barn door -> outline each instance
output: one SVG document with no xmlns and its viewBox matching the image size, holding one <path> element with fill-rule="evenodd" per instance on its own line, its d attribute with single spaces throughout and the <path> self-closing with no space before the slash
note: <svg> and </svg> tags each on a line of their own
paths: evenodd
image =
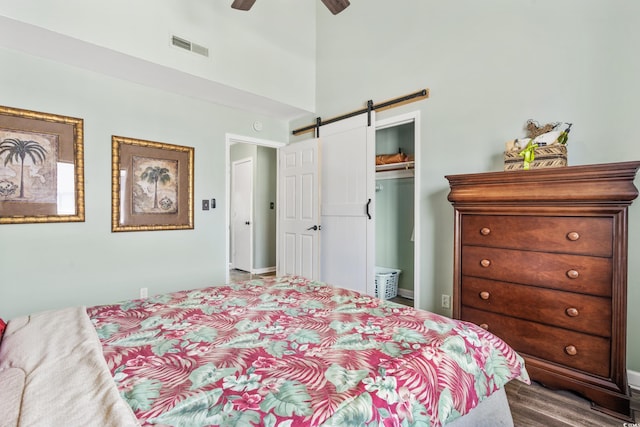
<svg viewBox="0 0 640 427">
<path fill-rule="evenodd" d="M 367 114 L 363 114 L 327 125 L 323 125 L 320 130 L 321 149 L 321 218 L 320 279 L 330 284 L 374 295 L 375 261 L 375 125 L 369 126 Z M 375 121 L 375 113 L 372 112 L 371 122 Z"/>
</svg>

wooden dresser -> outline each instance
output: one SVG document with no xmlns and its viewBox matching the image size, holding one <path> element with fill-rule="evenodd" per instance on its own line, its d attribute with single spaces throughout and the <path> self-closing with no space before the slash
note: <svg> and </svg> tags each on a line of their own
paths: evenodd
<svg viewBox="0 0 640 427">
<path fill-rule="evenodd" d="M 551 388 L 571 390 L 589 399 L 594 408 L 626 420 L 632 419 L 626 368 L 627 270 L 627 209 L 639 193 L 633 182 L 640 162 L 617 163 L 530 170 L 446 176 L 450 184 L 449 199 L 455 209 L 455 228 L 453 317 L 477 323 L 502 338 L 524 357 L 531 378 Z"/>
</svg>

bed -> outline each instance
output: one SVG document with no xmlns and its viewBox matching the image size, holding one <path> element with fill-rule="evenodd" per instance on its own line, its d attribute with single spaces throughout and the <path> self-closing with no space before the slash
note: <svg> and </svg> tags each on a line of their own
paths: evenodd
<svg viewBox="0 0 640 427">
<path fill-rule="evenodd" d="M 0 414 L 5 414 L 0 426 L 209 426 L 449 426 L 513 425 L 503 385 L 514 379 L 530 383 L 522 358 L 501 340 L 477 326 L 296 276 L 255 280 L 167 294 L 110 305 L 67 308 L 9 320 L 0 348 Z"/>
</svg>

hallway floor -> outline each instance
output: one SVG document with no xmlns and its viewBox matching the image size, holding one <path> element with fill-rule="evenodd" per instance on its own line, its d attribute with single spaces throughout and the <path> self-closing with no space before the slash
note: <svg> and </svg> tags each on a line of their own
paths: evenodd
<svg viewBox="0 0 640 427">
<path fill-rule="evenodd" d="M 274 276 L 275 272 L 257 274 L 253 274 L 242 270 L 234 269 L 229 270 L 230 276 L 230 281 L 234 282 L 235 281 L 242 281 L 247 280 L 258 279 L 264 277 Z"/>
</svg>

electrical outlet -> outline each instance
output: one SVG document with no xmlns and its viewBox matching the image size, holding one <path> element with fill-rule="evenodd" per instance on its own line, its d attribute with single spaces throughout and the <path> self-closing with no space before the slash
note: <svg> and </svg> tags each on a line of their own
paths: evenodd
<svg viewBox="0 0 640 427">
<path fill-rule="evenodd" d="M 141 299 L 149 297 L 148 296 L 148 288 L 144 287 L 142 288 L 140 288 L 140 297 Z"/>
<path fill-rule="evenodd" d="M 451 298 L 449 295 L 443 294 L 441 296 L 441 304 L 442 308 L 450 309 L 451 307 Z"/>
</svg>

